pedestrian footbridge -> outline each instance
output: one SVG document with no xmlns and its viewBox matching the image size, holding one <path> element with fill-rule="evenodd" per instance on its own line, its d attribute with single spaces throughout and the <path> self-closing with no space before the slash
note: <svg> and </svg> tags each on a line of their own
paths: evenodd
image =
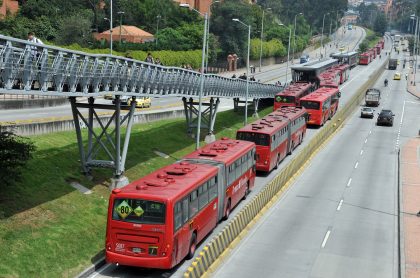
<svg viewBox="0 0 420 278">
<path fill-rule="evenodd" d="M 118 56 L 97 54 L 93 54 L 46 45 L 35 44 L 27 41 L 0 35 L 0 93 L 9 94 L 19 94 L 68 97 L 72 107 L 83 171 L 88 173 L 91 167 L 110 167 L 115 169 L 115 175 L 119 177 L 124 171 L 124 166 L 134 111 L 137 97 L 155 97 L 178 96 L 183 98 L 188 132 L 197 127 L 197 117 L 200 112 L 205 122 L 203 126 L 212 134 L 219 98 L 226 98 L 233 99 L 236 107 L 240 99 L 253 100 L 256 105 L 259 99 L 272 97 L 282 89 L 277 86 L 255 82 L 249 82 L 248 95 L 246 88 L 248 83 L 244 80 L 227 78 L 212 74 L 205 74 L 176 67 L 165 67 Z M 115 112 L 107 123 L 102 123 L 94 109 L 108 109 Z M 203 105 L 208 108 L 201 112 L 197 108 L 198 103 L 193 99 L 199 97 L 201 90 L 200 86 L 201 78 L 204 79 L 201 97 L 209 98 L 210 102 Z M 95 104 L 95 98 L 109 94 L 114 95 L 114 105 Z M 127 122 L 126 136 L 122 147 L 120 137 L 120 126 Z M 88 128 L 87 143 L 85 147 L 79 122 Z M 121 105 L 120 96 L 131 96 L 134 101 L 129 105 Z M 93 127 L 94 120 L 100 122 L 101 132 L 97 132 Z M 106 159 L 98 159 L 99 149 L 106 155 Z M 83 108 L 88 110 L 87 118 L 79 111 Z M 81 97 L 88 97 L 88 103 L 80 102 Z M 128 114 L 122 115 L 120 110 L 128 110 Z M 114 128 L 111 132 L 107 129 L 111 126 Z"/>
</svg>

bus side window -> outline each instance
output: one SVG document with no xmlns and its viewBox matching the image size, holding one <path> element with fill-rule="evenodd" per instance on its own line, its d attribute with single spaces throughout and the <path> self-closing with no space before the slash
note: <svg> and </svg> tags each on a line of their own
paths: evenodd
<svg viewBox="0 0 420 278">
<path fill-rule="evenodd" d="M 242 156 L 241 159 L 242 170 L 242 174 L 246 172 L 248 168 L 247 166 L 248 166 L 247 160 L 247 156 L 246 154 Z"/>
<path fill-rule="evenodd" d="M 198 190 L 199 198 L 199 208 L 200 210 L 205 207 L 208 203 L 209 199 L 208 190 L 208 182 L 207 182 L 200 186 Z"/>
<path fill-rule="evenodd" d="M 239 158 L 234 162 L 236 169 L 236 179 L 240 177 L 242 175 L 241 158 Z"/>
<path fill-rule="evenodd" d="M 189 200 L 189 218 L 193 217 L 198 211 L 198 205 L 197 190 L 193 190 L 195 191 L 191 192 Z"/>
<path fill-rule="evenodd" d="M 209 187 L 208 192 L 209 190 L 209 199 L 210 201 L 217 197 L 217 176 L 213 177 L 210 181 Z"/>
<path fill-rule="evenodd" d="M 183 223 L 182 222 L 182 214 L 181 205 L 181 201 L 180 201 L 176 203 L 174 209 L 174 228 L 176 232 L 180 227 L 181 227 Z"/>
<path fill-rule="evenodd" d="M 184 224 L 188 221 L 189 217 L 188 213 L 189 209 L 189 198 L 187 197 L 182 200 L 182 223 Z"/>
<path fill-rule="evenodd" d="M 235 171 L 235 163 L 232 163 L 229 167 L 228 184 L 225 186 L 228 186 L 235 181 L 236 178 L 234 177 L 236 176 Z"/>
</svg>

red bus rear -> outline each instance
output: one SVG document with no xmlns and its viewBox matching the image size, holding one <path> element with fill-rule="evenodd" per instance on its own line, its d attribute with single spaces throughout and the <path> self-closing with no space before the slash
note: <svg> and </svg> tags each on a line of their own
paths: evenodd
<svg viewBox="0 0 420 278">
<path fill-rule="evenodd" d="M 260 119 L 242 128 L 237 131 L 237 139 L 250 141 L 256 143 L 257 159 L 256 166 L 257 170 L 261 171 L 268 172 L 277 167 L 284 158 L 293 151 L 293 149 L 301 143 L 306 132 L 306 124 L 307 114 L 305 109 L 301 107 L 283 107 Z"/>
<path fill-rule="evenodd" d="M 338 89 L 334 88 L 325 88 L 319 88 L 319 89 L 305 97 L 301 99 L 300 105 L 306 108 L 308 112 L 309 116 L 308 124 L 321 126 L 329 119 L 335 114 L 338 108 L 340 93 Z"/>
<path fill-rule="evenodd" d="M 108 218 L 106 237 L 106 262 L 140 267 L 169 269 L 179 263 L 190 253 L 194 253 L 196 244 L 208 234 L 216 225 L 218 220 L 216 208 L 219 202 L 220 180 L 217 167 L 209 165 L 199 165 L 182 162 L 164 167 L 120 189 L 114 189 L 109 199 Z"/>
<path fill-rule="evenodd" d="M 284 106 L 296 106 L 299 102 L 300 98 L 310 93 L 314 90 L 314 87 L 312 83 L 306 82 L 299 82 L 291 84 L 287 87 L 281 92 L 277 94 L 276 95 L 274 99 L 274 111 Z"/>
<path fill-rule="evenodd" d="M 223 174 L 224 178 L 223 182 L 225 190 L 221 198 L 222 202 L 218 212 L 219 220 L 223 218 L 227 219 L 232 210 L 248 193 L 254 187 L 255 177 L 255 160 L 256 146 L 252 142 L 223 138 L 207 145 L 200 149 L 184 157 L 184 161 L 194 163 L 216 165 Z"/>
<path fill-rule="evenodd" d="M 336 67 L 340 74 L 340 78 L 339 83 L 342 84 L 348 80 L 350 73 L 350 65 L 346 64 L 342 64 Z"/>
<path fill-rule="evenodd" d="M 359 59 L 359 65 L 368 65 L 371 61 L 371 55 L 367 52 L 363 52 L 365 53 L 360 54 Z"/>
</svg>

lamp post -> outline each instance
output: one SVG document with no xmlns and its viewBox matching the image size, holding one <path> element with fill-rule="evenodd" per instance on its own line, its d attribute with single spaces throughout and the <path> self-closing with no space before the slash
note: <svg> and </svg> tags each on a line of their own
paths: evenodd
<svg viewBox="0 0 420 278">
<path fill-rule="evenodd" d="M 414 67 L 413 74 L 413 85 L 417 84 L 416 83 L 416 79 L 417 63 L 418 40 L 419 24 L 419 17 L 415 15 L 412 15 L 411 18 L 415 20 L 415 31 L 414 36 L 415 34 L 414 41 L 414 45 L 413 54 L 415 57 L 414 56 L 413 67 Z"/>
<path fill-rule="evenodd" d="M 122 37 L 122 19 L 124 12 L 122 11 L 118 11 L 118 13 L 120 16 L 120 23 L 119 34 L 120 32 L 119 37 L 119 41 L 121 45 Z"/>
<path fill-rule="evenodd" d="M 196 149 L 199 149 L 201 122 L 202 98 L 204 87 L 204 74 L 205 62 L 206 44 L 207 30 L 208 18 L 208 14 L 206 13 L 203 14 L 194 8 L 190 9 L 198 13 L 203 16 L 204 16 L 204 31 L 203 40 L 202 51 L 201 72 L 200 86 L 199 97 L 199 105 L 198 112 L 196 141 Z M 180 7 L 184 7 L 189 8 L 189 4 L 180 4 Z"/>
<path fill-rule="evenodd" d="M 157 27 L 155 37 L 156 37 L 155 41 L 156 47 L 158 44 L 158 37 L 157 37 L 159 29 L 159 22 L 161 18 L 161 15 L 157 15 Z"/>
<path fill-rule="evenodd" d="M 295 46 L 296 32 L 296 17 L 299 15 L 303 15 L 303 13 L 298 13 L 300 14 L 296 14 L 294 18 L 294 25 L 293 40 L 293 45 L 292 60 L 294 59 L 295 50 Z"/>
<path fill-rule="evenodd" d="M 232 20 L 241 24 L 246 27 L 248 27 L 248 42 L 247 57 L 247 61 L 246 68 L 247 66 L 246 77 L 246 87 L 245 112 L 245 116 L 244 125 L 248 124 L 247 123 L 247 117 L 248 103 L 249 85 L 249 65 L 250 47 L 250 42 L 251 26 L 244 23 L 238 19 L 236 18 L 232 19 Z"/>
<path fill-rule="evenodd" d="M 105 17 L 104 19 L 105 21 L 109 21 L 110 23 L 110 52 L 111 56 L 113 52 L 113 41 L 112 30 L 111 26 L 112 26 L 111 20 L 109 18 Z"/>
<path fill-rule="evenodd" d="M 206 53 L 206 62 L 205 67 L 206 71 L 208 71 L 208 67 L 209 53 L 209 43 L 210 37 L 209 33 L 210 19 L 209 17 L 207 24 L 207 35 L 206 48 L 207 52 Z M 213 2 L 209 5 L 209 11 L 211 11 L 211 6 L 216 3 L 218 3 L 221 1 L 217 0 Z"/>
<path fill-rule="evenodd" d="M 290 49 L 291 33 L 291 28 L 288 27 L 283 24 L 278 24 L 281 26 L 282 26 L 286 27 L 289 31 L 288 49 L 287 63 L 286 70 L 286 78 L 285 85 L 287 84 L 288 80 L 288 75 L 289 61 Z"/>
<path fill-rule="evenodd" d="M 321 41 L 320 56 L 322 56 L 323 40 L 324 25 L 325 21 L 325 16 L 329 13 L 327 13 L 323 15 L 323 23 L 322 28 Z"/>
<path fill-rule="evenodd" d="M 259 72 L 261 72 L 262 62 L 262 58 L 263 44 L 263 40 L 264 24 L 264 18 L 265 12 L 263 9 L 262 18 L 261 29 L 260 46 L 260 55 L 259 68 Z M 267 8 L 267 10 L 271 10 L 271 8 Z"/>
</svg>

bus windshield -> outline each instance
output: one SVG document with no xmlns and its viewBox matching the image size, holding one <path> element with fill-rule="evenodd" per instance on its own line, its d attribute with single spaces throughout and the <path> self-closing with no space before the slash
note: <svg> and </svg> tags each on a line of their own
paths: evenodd
<svg viewBox="0 0 420 278">
<path fill-rule="evenodd" d="M 287 103 L 295 103 L 295 97 L 293 96 L 288 96 L 278 95 L 275 97 L 276 101 L 276 102 Z"/>
<path fill-rule="evenodd" d="M 129 222 L 141 224 L 165 224 L 165 215 L 166 209 L 164 203 L 146 200 L 136 199 L 114 199 L 114 205 L 112 215 L 113 220 Z"/>
<path fill-rule="evenodd" d="M 264 146 L 269 146 L 270 142 L 270 138 L 269 135 L 265 134 L 256 133 L 250 132 L 238 132 L 237 135 L 237 139 L 242 140 L 253 142 L 257 145 Z"/>
<path fill-rule="evenodd" d="M 315 101 L 300 100 L 300 105 L 306 108 L 307 109 L 319 110 L 320 108 L 320 103 Z"/>
</svg>

